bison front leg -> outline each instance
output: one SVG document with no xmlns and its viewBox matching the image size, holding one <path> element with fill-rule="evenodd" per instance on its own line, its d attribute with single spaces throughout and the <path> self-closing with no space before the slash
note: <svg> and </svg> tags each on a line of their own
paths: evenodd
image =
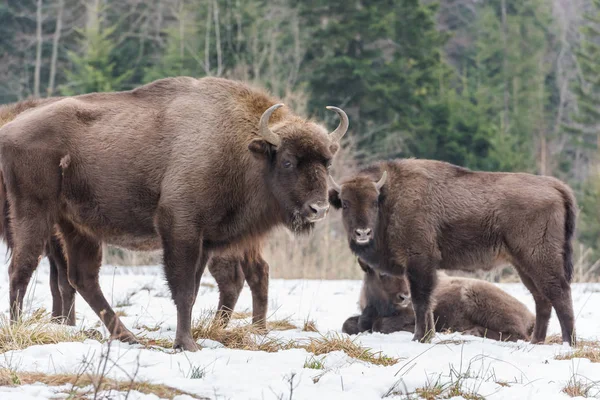
<svg viewBox="0 0 600 400">
<path fill-rule="evenodd" d="M 358 331 L 360 332 L 371 331 L 373 327 L 374 321 L 380 316 L 376 309 L 374 305 L 368 304 L 363 310 L 361 314 L 358 319 Z"/>
<path fill-rule="evenodd" d="M 192 310 L 196 298 L 197 288 L 200 284 L 200 278 L 206 265 L 201 257 L 202 245 L 201 237 L 194 226 L 188 226 L 183 220 L 177 220 L 167 211 L 163 210 L 159 215 L 158 228 L 163 243 L 164 267 L 166 279 L 177 310 L 177 324 L 174 348 L 189 351 L 197 351 L 198 347 L 191 334 Z"/>
<path fill-rule="evenodd" d="M 427 342 L 435 332 L 435 326 L 432 307 L 432 293 L 436 284 L 436 263 L 426 258 L 420 257 L 409 260 L 407 270 L 410 285 L 411 295 L 415 317 L 415 332 L 412 340 L 418 341 Z"/>
<path fill-rule="evenodd" d="M 219 301 L 218 310 L 215 316 L 215 323 L 220 323 L 223 327 L 227 326 L 244 284 L 244 275 L 240 264 L 240 260 L 236 258 L 216 257 L 212 257 L 209 263 L 208 267 L 211 274 L 215 279 L 218 286 L 219 294 Z"/>
<path fill-rule="evenodd" d="M 112 339 L 130 343 L 137 343 L 137 339 L 124 325 L 111 307 L 103 294 L 99 284 L 99 270 L 101 266 L 102 256 L 101 242 L 78 231 L 68 223 L 62 221 L 61 228 L 64 234 L 68 261 L 68 277 L 71 284 L 81 295 L 103 322 L 110 333 Z"/>
<path fill-rule="evenodd" d="M 252 319 L 253 325 L 260 329 L 266 330 L 266 324 L 268 304 L 269 267 L 268 263 L 259 255 L 255 258 L 249 258 L 247 254 L 241 264 L 242 270 L 252 294 L 253 314 Z"/>
</svg>

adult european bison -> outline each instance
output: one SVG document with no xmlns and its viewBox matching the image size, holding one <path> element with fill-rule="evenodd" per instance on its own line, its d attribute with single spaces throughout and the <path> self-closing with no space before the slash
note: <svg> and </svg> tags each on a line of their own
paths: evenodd
<svg viewBox="0 0 600 400">
<path fill-rule="evenodd" d="M 428 160 L 404 159 L 373 164 L 339 185 L 332 180 L 334 188 L 330 190 L 330 202 L 334 207 L 343 209 L 343 219 L 351 250 L 370 266 L 385 273 L 408 276 L 416 319 L 414 340 L 420 340 L 434 327 L 431 309 L 431 294 L 436 285 L 436 269 L 489 269 L 507 261 L 515 266 L 523 282 L 532 294 L 536 304 L 536 322 L 531 342 L 536 344 L 545 340 L 549 318 L 554 306 L 561 325 L 563 341 L 574 344 L 575 336 L 570 284 L 573 269 L 571 240 L 574 232 L 576 202 L 570 188 L 555 178 L 521 173 L 500 173 L 476 172 L 443 162 Z"/>
<path fill-rule="evenodd" d="M 68 282 L 66 261 L 58 235 L 55 233 L 48 238 L 45 248 L 45 253 L 48 258 L 50 266 L 50 285 L 53 303 L 52 310 L 52 316 L 54 320 L 63 322 L 69 325 L 75 325 L 75 290 Z M 34 108 L 54 103 L 62 98 L 54 97 L 45 99 L 30 99 L 11 104 L 0 106 L 0 127 L 11 121 L 18 115 Z M 4 185 L 0 185 L 0 239 L 6 242 L 8 250 L 11 251 L 13 247 L 13 243 L 10 226 L 10 221 L 9 214 L 10 206 L 4 189 Z"/>
<path fill-rule="evenodd" d="M 437 332 L 449 330 L 497 340 L 528 340 L 533 330 L 535 318 L 525 305 L 491 283 L 476 279 L 449 277 L 438 273 L 438 283 L 432 294 L 433 311 Z M 362 315 L 348 318 L 345 322 L 342 329 L 344 333 L 353 334 L 368 331 L 387 333 L 402 331 L 414 332 L 415 322 L 415 314 L 410 304 L 409 285 L 405 277 L 380 274 L 361 262 L 365 275 L 359 303 Z"/>
<path fill-rule="evenodd" d="M 203 271 L 211 253 L 233 248 L 243 252 L 277 225 L 284 225 L 296 233 L 306 232 L 327 213 L 327 169 L 348 126 L 348 118 L 342 110 L 330 106 L 342 119 L 338 128 L 330 136 L 322 126 L 297 116 L 265 92 L 242 83 L 218 78 L 197 79 L 180 77 L 159 80 L 131 91 L 111 93 L 97 93 L 66 98 L 19 115 L 0 129 L 0 162 L 9 202 L 14 249 L 10 266 L 10 299 L 12 320 L 18 317 L 27 285 L 55 225 L 59 227 L 67 255 L 69 280 L 99 316 L 114 338 L 134 343 L 135 338 L 114 313 L 101 291 L 98 282 L 102 242 L 136 250 L 163 249 L 166 277 L 179 315 L 174 347 L 193 351 L 198 349 L 191 335 L 191 313 Z"/>
</svg>

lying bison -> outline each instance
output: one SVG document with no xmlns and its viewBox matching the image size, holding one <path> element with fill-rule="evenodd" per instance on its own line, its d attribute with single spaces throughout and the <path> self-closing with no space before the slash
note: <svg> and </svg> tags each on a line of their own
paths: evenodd
<svg viewBox="0 0 600 400">
<path fill-rule="evenodd" d="M 447 330 L 498 340 L 529 340 L 535 323 L 535 318 L 525 305 L 491 283 L 474 279 L 450 277 L 442 275 L 438 277 L 438 283 L 432 294 L 433 312 L 436 323 L 436 331 L 441 332 Z M 380 274 L 361 262 L 365 275 L 359 303 L 362 315 L 348 318 L 345 322 L 342 329 L 344 333 L 353 334 L 368 331 L 387 333 L 402 331 L 415 331 L 415 313 L 410 305 L 409 286 L 406 278 Z"/>
<path fill-rule="evenodd" d="M 422 339 L 434 326 L 430 297 L 436 285 L 436 269 L 490 269 L 499 264 L 509 262 L 515 266 L 523 282 L 532 294 L 536 304 L 536 322 L 531 341 L 536 344 L 545 340 L 552 307 L 556 310 L 561 326 L 563 341 L 574 344 L 575 339 L 573 311 L 570 286 L 573 270 L 571 241 L 574 231 L 576 203 L 570 188 L 555 178 L 519 173 L 499 173 L 475 172 L 443 162 L 427 160 L 406 159 L 375 163 L 339 185 L 332 180 L 334 188 L 330 190 L 330 202 L 334 207 L 343 209 L 343 220 L 351 250 L 370 266 L 382 272 L 399 276 L 407 273 L 416 320 L 414 340 Z"/>
<path fill-rule="evenodd" d="M 191 314 L 202 274 L 210 254 L 231 248 L 242 254 L 276 226 L 284 225 L 296 233 L 307 232 L 327 214 L 327 170 L 348 126 L 348 118 L 342 110 L 330 106 L 342 119 L 338 128 L 330 136 L 322 126 L 297 116 L 268 94 L 243 83 L 216 78 L 197 79 L 180 77 L 159 80 L 131 91 L 112 93 L 97 93 L 62 99 L 19 115 L 0 129 L 0 163 L 10 209 L 11 231 L 14 247 L 9 269 L 11 318 L 18 318 L 27 285 L 48 240 L 58 225 L 67 256 L 69 281 L 97 313 L 114 338 L 134 343 L 135 338 L 115 314 L 102 293 L 98 281 L 102 242 L 136 250 L 163 249 L 166 277 L 179 315 L 174 347 L 194 351 L 197 346 L 191 335 Z"/>
</svg>

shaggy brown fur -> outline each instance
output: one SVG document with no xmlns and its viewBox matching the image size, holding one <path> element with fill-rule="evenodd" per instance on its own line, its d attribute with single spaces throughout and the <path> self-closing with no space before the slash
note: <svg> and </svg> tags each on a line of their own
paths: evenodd
<svg viewBox="0 0 600 400">
<path fill-rule="evenodd" d="M 101 292 L 98 282 L 102 242 L 136 250 L 163 249 L 166 277 L 179 315 L 174 347 L 190 350 L 198 349 L 191 335 L 191 312 L 209 254 L 232 248 L 240 254 L 251 248 L 276 225 L 285 225 L 297 233 L 308 232 L 316 221 L 324 217 L 327 210 L 327 169 L 339 147 L 338 140 L 347 128 L 347 119 L 342 124 L 342 129 L 330 138 L 322 126 L 296 116 L 284 107 L 275 111 L 267 122 L 272 133 L 260 126 L 261 115 L 278 100 L 241 82 L 215 78 L 197 79 L 182 77 L 160 80 L 128 92 L 98 93 L 66 98 L 19 115 L 0 129 L 0 162 L 9 203 L 14 249 L 9 272 L 11 315 L 14 320 L 19 315 L 25 290 L 46 243 L 57 225 L 60 229 L 67 253 L 69 281 L 100 317 L 114 338 L 134 343 L 135 337 L 119 320 Z"/>
<path fill-rule="evenodd" d="M 330 203 L 337 208 L 343 208 L 343 218 L 351 250 L 370 266 L 380 271 L 399 276 L 406 273 L 410 282 L 412 300 L 416 317 L 415 340 L 421 340 L 434 325 L 431 309 L 431 294 L 436 285 L 436 269 L 462 269 L 466 270 L 489 269 L 506 262 L 512 263 L 536 301 L 536 325 L 531 339 L 532 343 L 544 342 L 552 307 L 556 310 L 561 326 L 563 340 L 571 344 L 575 341 L 574 320 L 570 284 L 573 270 L 571 244 L 574 230 L 576 203 L 571 189 L 556 178 L 519 173 L 499 173 L 477 172 L 442 162 L 427 160 L 405 159 L 374 164 L 330 191 Z M 382 177 L 387 170 L 388 179 L 379 192 L 374 183 Z"/>
<path fill-rule="evenodd" d="M 50 285 L 53 303 L 52 310 L 52 314 L 53 320 L 75 326 L 75 289 L 68 283 L 66 260 L 62 249 L 62 245 L 58 234 L 54 234 L 47 240 L 45 248 L 45 255 L 48 257 L 50 266 Z M 50 104 L 60 100 L 60 97 L 43 99 L 29 99 L 16 103 L 5 105 L 0 107 L 0 126 L 12 121 L 16 116 L 34 108 Z M 13 243 L 11 234 L 9 213 L 10 207 L 3 183 L 0 187 L 0 239 L 5 241 L 9 252 L 13 250 Z"/>
<path fill-rule="evenodd" d="M 447 277 L 442 274 L 433 293 L 433 312 L 436 323 L 436 331 L 441 332 L 447 330 L 498 340 L 529 340 L 535 323 L 535 316 L 519 301 L 494 285 L 485 281 L 466 278 Z M 389 333 L 400 331 L 414 332 L 415 318 L 413 309 L 404 302 L 399 304 L 395 299 L 397 295 L 404 296 L 409 287 L 406 278 L 389 276 L 380 278 L 387 280 L 387 286 L 382 285 L 383 280 L 373 279 L 365 279 L 361 293 L 360 301 L 361 315 L 349 318 L 344 324 L 342 329 L 344 333 L 355 334 L 366 331 Z M 379 305 L 375 308 L 382 311 L 368 316 L 371 325 L 366 325 L 365 312 L 371 314 L 372 305 Z M 366 275 L 380 275 L 367 267 Z M 388 306 L 382 307 L 382 303 Z"/>
</svg>

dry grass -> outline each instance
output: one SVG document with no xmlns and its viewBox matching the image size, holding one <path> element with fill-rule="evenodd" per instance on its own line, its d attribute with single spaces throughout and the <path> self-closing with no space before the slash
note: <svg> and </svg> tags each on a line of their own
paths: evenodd
<svg viewBox="0 0 600 400">
<path fill-rule="evenodd" d="M 588 359 L 593 363 L 600 363 L 600 341 L 594 341 L 582 339 L 578 339 L 577 345 L 568 352 L 559 354 L 555 356 L 555 360 L 570 360 L 576 358 L 584 358 Z M 562 340 L 560 336 L 556 335 L 549 336 L 545 343 L 548 344 L 561 344 Z"/>
<path fill-rule="evenodd" d="M 210 339 L 221 343 L 226 347 L 236 349 L 272 352 L 276 352 L 285 348 L 285 344 L 277 339 L 267 337 L 259 328 L 251 324 L 227 329 L 222 327 L 220 323 L 213 323 L 212 314 L 206 313 L 195 322 L 192 328 L 192 334 L 195 339 Z"/>
<path fill-rule="evenodd" d="M 305 320 L 303 326 L 302 331 L 307 332 L 318 332 L 317 326 L 315 321 L 306 319 L 308 320 Z"/>
<path fill-rule="evenodd" d="M 0 353 L 13 350 L 20 350 L 34 345 L 55 344 L 61 342 L 82 342 L 88 338 L 81 330 L 76 332 L 56 323 L 52 323 L 50 314 L 43 310 L 38 310 L 31 315 L 12 325 L 6 316 L 0 316 Z"/>
<path fill-rule="evenodd" d="M 429 385 L 425 387 L 421 388 L 417 388 L 415 392 L 419 397 L 428 400 L 435 400 L 439 398 L 442 394 L 444 390 L 444 389 L 441 385 L 435 384 L 437 385 Z"/>
<path fill-rule="evenodd" d="M 235 311 L 231 313 L 231 315 L 230 319 L 235 320 L 251 318 L 252 316 L 252 312 L 247 311 L 241 312 L 237 312 Z"/>
<path fill-rule="evenodd" d="M 119 381 L 90 374 L 77 375 L 75 374 L 57 374 L 53 375 L 41 373 L 21 372 L 17 372 L 4 368 L 0 369 L 0 386 L 14 386 L 27 384 L 42 383 L 51 386 L 71 385 L 73 388 L 69 394 L 69 399 L 87 398 L 91 393 L 84 388 L 95 387 L 99 387 L 99 391 L 106 392 L 114 391 L 119 392 L 127 392 L 134 390 L 146 394 L 154 394 L 160 398 L 171 399 L 177 396 L 183 395 L 187 395 L 193 398 L 199 398 L 191 394 L 165 385 L 153 384 L 146 382 L 133 382 Z"/>
<path fill-rule="evenodd" d="M 192 334 L 195 340 L 204 339 L 210 339 L 221 343 L 228 348 L 246 350 L 272 352 L 296 348 L 302 348 L 316 356 L 322 355 L 335 351 L 342 351 L 349 356 L 359 360 L 379 365 L 387 366 L 396 364 L 399 360 L 361 346 L 356 343 L 348 337 L 335 334 L 330 334 L 316 338 L 312 338 L 301 341 L 287 341 L 270 337 L 254 325 L 250 325 L 228 328 L 223 328 L 219 323 L 213 323 L 212 314 L 207 312 L 195 322 L 192 328 Z M 286 326 L 290 323 L 278 321 L 276 325 Z"/>
<path fill-rule="evenodd" d="M 576 358 L 584 358 L 588 359 L 593 363 L 600 363 L 600 347 L 581 347 L 574 350 L 568 353 L 556 355 L 555 359 L 560 360 L 570 360 Z"/>
<path fill-rule="evenodd" d="M 267 329 L 270 331 L 281 331 L 297 329 L 299 328 L 296 325 L 292 324 L 290 320 L 288 319 L 281 319 L 283 320 L 279 320 L 271 321 L 267 322 Z"/>
<path fill-rule="evenodd" d="M 334 333 L 322 336 L 318 338 L 310 338 L 307 343 L 303 344 L 299 343 L 294 347 L 303 348 L 315 355 L 321 355 L 336 351 L 342 351 L 350 357 L 377 365 L 388 366 L 396 364 L 399 360 L 382 354 L 381 352 L 374 352 L 370 349 L 359 345 L 348 337 Z"/>
<path fill-rule="evenodd" d="M 596 398 L 599 393 L 598 389 L 598 384 L 587 379 L 583 378 L 582 379 L 578 378 L 576 374 L 573 374 L 566 386 L 561 391 L 571 397 L 580 397 L 587 398 L 591 397 Z"/>
</svg>

